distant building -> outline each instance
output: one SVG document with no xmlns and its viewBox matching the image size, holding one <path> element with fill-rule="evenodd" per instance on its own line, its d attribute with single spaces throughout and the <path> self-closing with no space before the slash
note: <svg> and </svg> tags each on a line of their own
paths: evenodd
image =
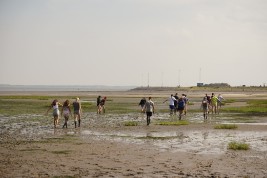
<svg viewBox="0 0 267 178">
<path fill-rule="evenodd" d="M 203 87 L 204 85 L 204 83 L 197 83 L 197 87 Z"/>
</svg>

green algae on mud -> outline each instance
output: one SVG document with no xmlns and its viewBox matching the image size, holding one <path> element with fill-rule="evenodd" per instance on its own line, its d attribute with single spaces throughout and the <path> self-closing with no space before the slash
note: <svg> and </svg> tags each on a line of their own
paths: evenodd
<svg viewBox="0 0 267 178">
<path fill-rule="evenodd" d="M 46 152 L 47 150 L 47 149 L 33 148 L 30 148 L 26 149 L 22 149 L 18 151 L 26 152 L 30 152 L 41 151 Z"/>
<path fill-rule="evenodd" d="M 250 149 L 250 145 L 246 143 L 233 141 L 228 144 L 228 149 L 237 150 L 246 150 Z"/>
<path fill-rule="evenodd" d="M 177 121 L 159 121 L 155 124 L 157 125 L 172 126 L 173 126 L 188 125 L 189 123 L 189 121 L 185 120 L 181 120 Z"/>
<path fill-rule="evenodd" d="M 160 140 L 166 140 L 178 138 L 178 136 L 164 136 L 160 137 L 154 136 L 145 136 L 143 137 L 136 137 L 136 139 L 145 139 Z"/>
<path fill-rule="evenodd" d="M 0 96 L 0 114 L 8 116 L 11 116 L 23 114 L 44 114 L 50 106 L 51 102 L 55 99 L 58 99 L 62 104 L 68 98 L 71 102 L 76 98 L 72 96 L 44 96 L 26 95 L 10 96 Z M 226 113 L 238 113 L 248 115 L 252 115 L 267 116 L 267 99 L 255 99 L 245 98 L 239 99 L 231 98 L 227 98 L 225 101 L 226 105 L 221 108 L 220 111 Z M 123 114 L 135 112 L 139 112 L 140 107 L 138 106 L 139 98 L 135 96 L 126 96 L 110 96 L 106 104 L 106 112 L 113 114 Z M 96 100 L 95 96 L 81 96 L 81 101 L 83 112 L 96 112 Z M 158 113 L 164 113 L 168 112 L 168 106 L 161 103 L 165 99 L 162 97 L 154 97 L 155 101 L 156 108 Z M 191 99 L 191 107 L 189 107 L 189 112 L 194 113 L 202 111 L 197 107 L 200 98 L 195 97 Z M 241 106 L 236 106 L 235 103 L 240 103 L 240 102 L 244 104 Z"/>
<path fill-rule="evenodd" d="M 136 121 L 126 121 L 128 122 L 124 122 L 124 126 L 138 126 L 138 122 Z"/>
<path fill-rule="evenodd" d="M 218 125 L 215 125 L 214 128 L 217 129 L 236 129 L 239 127 L 237 125 L 233 124 L 222 124 Z"/>
<path fill-rule="evenodd" d="M 69 154 L 73 151 L 69 150 L 59 150 L 57 151 L 51 151 L 51 153 L 56 154 Z"/>
<path fill-rule="evenodd" d="M 62 103 L 66 100 L 68 99 L 71 101 L 75 99 L 74 97 L 64 96 L 57 97 L 55 96 L 0 96 L 0 113 L 3 115 L 11 116 L 23 114 L 44 114 L 50 106 L 50 105 L 54 99 L 58 99 L 60 103 Z M 106 106 L 110 114 L 111 113 L 127 113 L 136 111 L 136 103 L 130 103 L 114 101 L 110 99 L 107 103 Z M 94 98 L 84 98 L 81 101 L 83 112 L 92 112 L 96 111 L 96 106 L 94 103 Z"/>
<path fill-rule="evenodd" d="M 230 112 L 246 114 L 259 115 L 267 115 L 267 100 L 262 100 L 258 99 L 258 100 L 246 100 L 247 106 L 236 107 L 232 107 L 222 108 L 221 111 L 226 112 Z"/>
</svg>

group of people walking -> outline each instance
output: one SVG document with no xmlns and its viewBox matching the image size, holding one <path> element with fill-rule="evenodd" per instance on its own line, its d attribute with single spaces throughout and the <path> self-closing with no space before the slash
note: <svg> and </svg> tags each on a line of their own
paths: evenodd
<svg viewBox="0 0 267 178">
<path fill-rule="evenodd" d="M 182 116 L 182 115 L 186 115 L 187 111 L 188 99 L 186 94 L 182 94 L 182 95 L 180 98 L 177 93 L 175 95 L 171 94 L 171 96 L 162 103 L 164 103 L 169 100 L 170 115 L 176 114 L 177 111 L 179 114 L 179 120 L 181 120 Z M 149 125 L 151 121 L 151 119 L 150 118 L 155 111 L 154 103 L 151 99 L 151 97 L 149 97 L 147 102 L 145 98 L 142 98 L 139 103 L 139 104 L 141 107 L 142 112 L 145 112 L 147 116 L 147 125 Z"/>
<path fill-rule="evenodd" d="M 48 109 L 46 113 L 46 116 L 51 109 L 53 110 L 54 126 L 55 129 L 58 126 L 59 122 L 59 117 L 61 114 L 61 117 L 64 116 L 65 121 L 63 127 L 63 128 L 68 127 L 68 122 L 70 115 L 72 118 L 71 105 L 69 100 L 66 100 L 63 104 L 63 106 L 56 98 L 51 104 Z M 75 128 L 78 126 L 79 128 L 81 124 L 81 118 L 82 108 L 78 96 L 72 104 L 73 108 L 73 112 Z M 62 107 L 62 109 L 60 113 L 59 107 Z"/>
<path fill-rule="evenodd" d="M 59 124 L 59 116 L 63 116 L 65 120 L 64 123 L 63 128 L 68 128 L 68 121 L 70 117 L 72 117 L 74 118 L 74 122 L 75 128 L 80 127 L 81 123 L 81 119 L 82 109 L 80 99 L 79 100 L 78 96 L 72 104 L 73 110 L 73 117 L 72 115 L 71 109 L 71 105 L 69 100 L 66 100 L 63 104 L 63 105 L 56 99 L 52 102 L 47 111 L 46 114 L 46 116 L 51 109 L 53 110 L 54 125 L 55 129 Z M 97 99 L 97 114 L 105 113 L 105 104 L 107 97 L 101 98 L 101 96 L 98 96 Z M 61 112 L 60 111 L 59 107 L 62 107 Z"/>
<path fill-rule="evenodd" d="M 186 94 L 182 94 L 180 98 L 178 95 L 178 93 L 174 94 L 176 95 L 171 94 L 171 96 L 162 103 L 164 103 L 169 100 L 169 103 L 170 115 L 176 114 L 177 111 L 179 114 L 179 120 L 181 120 L 182 116 L 182 115 L 186 115 L 187 114 L 187 110 L 188 102 L 189 101 Z"/>
<path fill-rule="evenodd" d="M 63 128 L 68 128 L 68 121 L 70 116 L 74 118 L 74 122 L 75 128 L 80 127 L 81 123 L 81 117 L 82 109 L 80 101 L 78 96 L 72 104 L 73 110 L 73 117 L 71 110 L 71 105 L 69 100 L 67 100 L 62 104 L 56 99 L 52 102 L 47 111 L 46 116 L 51 109 L 53 110 L 54 125 L 55 129 L 59 123 L 59 115 L 63 115 L 65 120 Z M 186 94 L 183 94 L 179 97 L 177 93 L 175 95 L 171 94 L 169 98 L 162 102 L 164 103 L 169 101 L 170 115 L 175 115 L 178 111 L 179 120 L 181 120 L 182 116 L 187 114 L 187 109 L 189 101 Z M 201 103 L 201 107 L 203 110 L 203 115 L 204 119 L 207 119 L 209 112 L 215 113 L 219 114 L 219 111 L 221 107 L 223 98 L 220 93 L 217 97 L 213 92 L 210 97 L 207 93 L 203 98 Z M 147 101 L 146 98 L 142 98 L 139 103 L 141 107 L 142 112 L 145 112 L 147 117 L 147 125 L 149 125 L 151 121 L 151 117 L 155 111 L 155 107 L 151 97 L 149 97 Z M 105 113 L 105 103 L 108 97 L 104 97 L 98 96 L 97 99 L 97 114 Z M 63 107 L 62 108 L 60 113 L 59 107 Z"/>
<path fill-rule="evenodd" d="M 188 99 L 186 94 L 182 94 L 180 98 L 177 93 L 175 95 L 171 94 L 171 96 L 162 103 L 169 101 L 170 116 L 171 115 L 175 115 L 178 111 L 179 120 L 181 120 L 182 116 L 187 114 L 187 110 L 189 102 L 189 99 Z M 217 97 L 213 92 L 212 95 L 208 97 L 208 94 L 206 94 L 201 103 L 201 107 L 203 110 L 203 116 L 206 120 L 210 111 L 214 114 L 219 114 L 220 109 L 222 105 L 222 103 L 224 99 L 222 95 L 220 93 Z M 151 120 L 150 118 L 154 112 L 154 103 L 151 99 L 151 96 L 147 102 L 145 98 L 140 99 L 139 105 L 141 106 L 142 112 L 146 112 L 147 118 L 147 125 L 149 125 Z"/>
<path fill-rule="evenodd" d="M 220 109 L 222 105 L 222 101 L 225 99 L 223 97 L 220 93 L 217 97 L 213 92 L 211 96 L 210 97 L 207 93 L 204 97 L 201 103 L 201 106 L 203 110 L 203 115 L 204 119 L 207 119 L 208 115 L 211 110 L 212 114 L 219 114 Z"/>
</svg>

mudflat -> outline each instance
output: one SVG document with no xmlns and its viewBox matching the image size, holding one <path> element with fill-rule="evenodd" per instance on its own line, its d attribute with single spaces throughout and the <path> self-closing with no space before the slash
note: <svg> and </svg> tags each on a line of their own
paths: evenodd
<svg viewBox="0 0 267 178">
<path fill-rule="evenodd" d="M 105 114 L 98 115 L 94 112 L 84 110 L 81 127 L 74 128 L 73 119 L 69 120 L 68 129 L 62 129 L 63 118 L 61 118 L 59 128 L 53 128 L 53 121 L 51 116 L 43 116 L 44 112 L 39 114 L 24 114 L 10 115 L 0 114 L 1 131 L 0 140 L 0 171 L 1 177 L 267 177 L 267 118 L 264 114 L 260 116 L 223 113 L 211 115 L 204 121 L 201 110 L 192 112 L 190 110 L 199 108 L 199 99 L 205 92 L 200 93 L 190 93 L 190 97 L 195 104 L 190 106 L 188 114 L 181 119 L 187 121 L 188 125 L 170 126 L 160 125 L 162 121 L 172 122 L 177 120 L 177 116 L 170 116 L 168 112 L 156 112 L 152 117 L 152 125 L 146 126 L 146 117 L 136 103 L 136 112 L 122 113 L 110 113 L 109 108 L 113 101 L 107 101 L 107 110 Z M 162 99 L 169 96 L 164 93 L 159 93 L 150 91 L 150 93 L 107 92 L 101 94 L 125 103 L 125 98 L 131 102 L 136 102 L 143 96 L 154 96 L 156 101 L 156 108 L 169 108 L 167 104 L 162 104 Z M 241 99 L 229 105 L 234 106 L 243 106 L 242 99 L 247 98 L 266 98 L 266 93 L 255 94 L 239 93 L 224 93 L 224 98 L 236 98 Z M 59 93 L 63 96 L 81 96 L 88 102 L 100 93 L 94 92 L 88 93 Z M 249 144 L 249 150 L 233 150 L 228 148 L 229 143 L 234 141 Z M 228 123 L 237 125 L 237 129 L 214 129 L 215 125 Z M 55 96 L 55 93 L 37 93 L 40 95 Z M 127 126 L 127 122 L 137 122 L 136 126 Z"/>
</svg>

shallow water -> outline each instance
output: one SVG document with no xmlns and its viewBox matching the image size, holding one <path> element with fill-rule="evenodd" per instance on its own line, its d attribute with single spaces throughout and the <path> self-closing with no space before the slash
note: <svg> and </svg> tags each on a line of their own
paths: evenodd
<svg viewBox="0 0 267 178">
<path fill-rule="evenodd" d="M 125 131 L 115 132 L 99 132 L 87 130 L 82 131 L 81 134 L 84 139 L 94 138 L 100 140 L 106 140 L 120 142 L 125 142 L 131 144 L 147 144 L 156 147 L 160 150 L 165 151 L 170 151 L 174 152 L 178 151 L 189 152 L 199 154 L 219 154 L 223 153 L 227 150 L 227 146 L 229 142 L 233 141 L 237 141 L 244 142 L 250 144 L 252 149 L 259 151 L 267 151 L 267 132 L 247 131 L 227 131 L 227 133 L 222 130 L 194 131 L 179 131 L 177 128 L 177 131 L 161 132 L 142 131 L 134 132 Z"/>
<path fill-rule="evenodd" d="M 3 134 L 7 132 L 11 134 L 17 134 L 19 138 L 30 140 L 38 140 L 43 138 L 56 137 L 67 134 L 72 135 L 76 135 L 84 139 L 85 141 L 89 139 L 106 140 L 131 144 L 147 145 L 152 146 L 162 151 L 168 151 L 175 152 L 180 151 L 198 154 L 221 154 L 226 152 L 228 143 L 232 141 L 238 141 L 250 144 L 251 149 L 258 151 L 267 151 L 267 131 L 258 131 L 220 130 L 216 129 L 204 130 L 181 130 L 177 126 L 177 130 L 165 131 L 153 130 L 153 122 L 161 120 L 176 120 L 178 116 L 170 116 L 168 113 L 156 114 L 152 117 L 152 124 L 149 128 L 146 125 L 145 115 L 140 113 L 118 114 L 114 114 L 98 115 L 94 113 L 85 113 L 82 122 L 82 128 L 74 129 L 73 119 L 70 119 L 68 129 L 61 129 L 63 123 L 63 119 L 61 119 L 60 128 L 54 129 L 53 126 L 53 120 L 51 116 L 35 115 L 4 116 L 0 114 L 0 133 Z M 227 123 L 259 125 L 267 125 L 267 119 L 264 117 L 248 117 L 231 114 L 222 114 L 209 117 L 207 121 L 204 121 L 202 113 L 190 113 L 182 118 L 194 123 Z M 137 121 L 139 126 L 134 129 L 124 129 L 124 123 L 128 121 Z M 105 131 L 92 131 L 97 129 L 91 129 L 93 128 L 100 128 L 100 130 L 107 128 Z M 111 129 L 113 128 L 120 128 L 118 129 Z"/>
</svg>

